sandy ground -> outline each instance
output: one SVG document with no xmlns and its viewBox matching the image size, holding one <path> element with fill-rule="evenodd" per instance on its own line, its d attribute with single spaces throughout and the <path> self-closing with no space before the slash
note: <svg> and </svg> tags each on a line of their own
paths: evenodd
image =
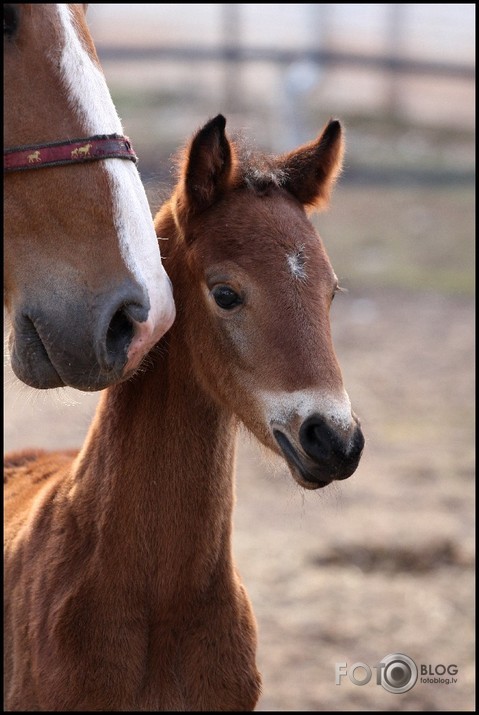
<svg viewBox="0 0 479 715">
<path fill-rule="evenodd" d="M 357 711 L 474 711 L 474 465 L 473 448 L 474 342 L 472 298 L 382 289 L 354 292 L 335 302 L 333 321 L 337 351 L 354 408 L 361 417 L 367 443 L 362 461 L 355 475 L 340 485 L 318 493 L 304 492 L 295 485 L 283 465 L 267 461 L 247 434 L 239 438 L 234 544 L 237 563 L 253 603 L 259 630 L 258 662 L 265 682 L 258 711 Z M 5 447 L 11 449 L 23 446 L 75 446 L 81 441 L 98 396 L 69 391 L 38 393 L 19 385 L 6 368 Z M 404 654 L 429 673 L 444 675 L 444 669 L 455 665 L 457 683 L 418 682 L 407 693 L 390 692 L 376 682 L 376 663 L 390 654 Z M 370 667 L 372 680 L 361 686 L 351 681 L 348 673 L 361 682 L 368 673 L 356 663 Z M 344 664 L 346 676 L 335 682 L 336 664 Z"/>
</svg>

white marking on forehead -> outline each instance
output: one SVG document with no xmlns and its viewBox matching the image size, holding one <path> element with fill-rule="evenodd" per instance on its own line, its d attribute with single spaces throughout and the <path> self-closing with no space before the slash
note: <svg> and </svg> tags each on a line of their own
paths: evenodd
<svg viewBox="0 0 479 715">
<path fill-rule="evenodd" d="M 160 252 L 145 191 L 135 165 L 129 160 L 109 159 L 102 162 L 110 178 L 114 208 L 114 223 L 119 236 L 119 248 L 127 268 L 148 293 L 151 307 L 148 319 L 156 326 L 165 312 L 170 313 L 173 306 L 171 287 L 161 262 Z M 68 93 L 70 103 L 84 126 L 85 135 L 123 133 L 123 128 L 110 94 L 104 75 L 88 54 L 77 34 L 72 17 L 72 12 L 67 4 L 58 4 L 57 7 L 64 34 L 64 43 L 61 58 L 61 74 Z"/>
<path fill-rule="evenodd" d="M 286 258 L 291 272 L 294 278 L 302 281 L 307 278 L 306 270 L 305 269 L 306 257 L 304 251 L 304 246 L 301 246 L 293 252 L 289 254 L 287 254 Z"/>
<path fill-rule="evenodd" d="M 344 390 L 336 395 L 317 390 L 301 390 L 290 392 L 261 392 L 261 400 L 265 413 L 266 420 L 269 424 L 273 423 L 288 425 L 292 420 L 299 418 L 301 422 L 313 414 L 319 414 L 343 430 L 347 430 L 351 427 L 352 417 L 351 405 L 348 395 Z"/>
</svg>

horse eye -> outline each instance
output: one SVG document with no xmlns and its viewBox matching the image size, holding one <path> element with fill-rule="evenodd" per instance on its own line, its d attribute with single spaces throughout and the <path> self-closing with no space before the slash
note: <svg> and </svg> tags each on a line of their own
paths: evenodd
<svg viewBox="0 0 479 715">
<path fill-rule="evenodd" d="M 14 35 L 17 30 L 19 17 L 18 10 L 16 6 L 12 4 L 4 4 L 4 36 L 11 37 Z"/>
<path fill-rule="evenodd" d="M 232 289 L 230 287 L 223 285 L 218 285 L 213 288 L 212 293 L 214 299 L 218 306 L 226 310 L 231 310 L 242 303 L 241 297 Z"/>
</svg>

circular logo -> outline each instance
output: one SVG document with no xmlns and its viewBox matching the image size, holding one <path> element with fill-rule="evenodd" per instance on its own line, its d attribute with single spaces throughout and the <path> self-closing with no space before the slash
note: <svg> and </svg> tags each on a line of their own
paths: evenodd
<svg viewBox="0 0 479 715">
<path fill-rule="evenodd" d="M 388 692 L 395 693 L 404 693 L 411 689 L 415 685 L 418 675 L 418 670 L 416 665 L 412 659 L 406 655 L 398 653 L 388 655 L 381 660 L 379 664 L 381 668 L 381 684 Z"/>
</svg>

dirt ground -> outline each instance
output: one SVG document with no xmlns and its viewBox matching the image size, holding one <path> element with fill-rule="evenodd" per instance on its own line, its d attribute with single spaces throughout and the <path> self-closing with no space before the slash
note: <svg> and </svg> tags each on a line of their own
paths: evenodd
<svg viewBox="0 0 479 715">
<path fill-rule="evenodd" d="M 259 631 L 258 662 L 265 682 L 258 711 L 475 711 L 474 533 L 474 402 L 475 386 L 474 299 L 472 290 L 473 192 L 463 195 L 443 189 L 433 201 L 431 192 L 368 191 L 368 195 L 345 186 L 322 227 L 333 264 L 348 293 L 339 295 L 333 306 L 332 319 L 336 349 L 354 409 L 360 415 L 366 439 L 365 453 L 356 474 L 344 483 L 319 492 L 302 492 L 281 463 L 267 459 L 245 433 L 239 439 L 234 538 L 235 558 L 255 609 Z M 71 447 L 80 444 L 98 397 L 67 390 L 39 394 L 19 384 L 5 367 L 5 450 L 26 446 Z M 376 682 L 376 664 L 391 653 L 411 657 L 420 672 L 417 683 L 405 693 L 391 692 Z M 405 243 L 387 239 L 400 229 L 405 216 L 425 234 L 420 238 L 405 230 Z M 367 226 L 354 218 L 369 212 Z M 362 686 L 352 682 L 366 680 L 369 666 L 373 677 Z M 336 667 L 347 674 L 336 684 Z"/>
</svg>

